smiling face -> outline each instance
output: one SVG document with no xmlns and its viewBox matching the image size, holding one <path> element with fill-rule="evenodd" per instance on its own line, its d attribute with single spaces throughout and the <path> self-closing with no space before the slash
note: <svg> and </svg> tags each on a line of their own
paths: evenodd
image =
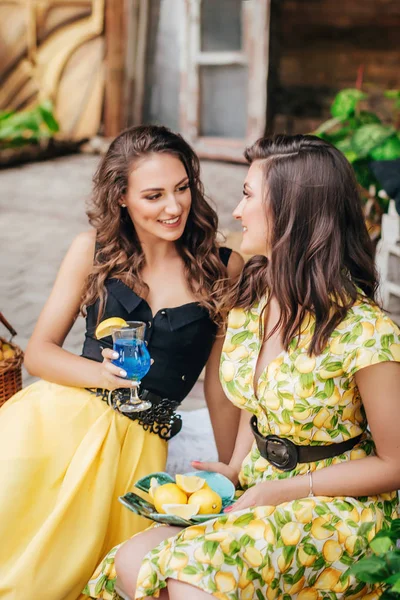
<svg viewBox="0 0 400 600">
<path fill-rule="evenodd" d="M 262 161 L 256 160 L 251 164 L 244 184 L 243 197 L 233 213 L 235 219 L 241 220 L 243 231 L 243 237 L 240 248 L 240 251 L 245 254 L 270 256 L 270 251 L 268 240 L 270 236 L 267 218 L 267 211 L 265 199 L 265 179 Z"/>
<path fill-rule="evenodd" d="M 125 204 L 141 243 L 154 241 L 154 238 L 174 242 L 181 237 L 185 228 L 191 205 L 191 194 L 188 177 L 183 163 L 175 156 L 171 154 L 154 153 L 147 156 L 139 161 L 130 174 L 128 180 L 128 189 L 126 195 L 121 201 Z"/>
</svg>

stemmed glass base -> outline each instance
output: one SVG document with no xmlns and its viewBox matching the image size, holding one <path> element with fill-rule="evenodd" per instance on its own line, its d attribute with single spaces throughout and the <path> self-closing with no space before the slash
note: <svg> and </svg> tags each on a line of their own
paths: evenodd
<svg viewBox="0 0 400 600">
<path fill-rule="evenodd" d="M 130 388 L 130 396 L 129 400 L 125 403 L 120 405 L 119 408 L 120 412 L 125 413 L 131 413 L 144 411 L 149 409 L 152 407 L 152 403 L 148 401 L 140 399 L 138 392 L 140 382 L 137 381 L 132 383 L 134 383 L 134 387 Z"/>
</svg>

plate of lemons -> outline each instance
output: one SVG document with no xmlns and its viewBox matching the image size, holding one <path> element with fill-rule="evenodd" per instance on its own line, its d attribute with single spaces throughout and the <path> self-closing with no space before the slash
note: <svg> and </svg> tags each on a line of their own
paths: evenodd
<svg viewBox="0 0 400 600">
<path fill-rule="evenodd" d="M 233 502 L 235 493 L 235 487 L 229 479 L 218 473 L 205 471 L 177 474 L 175 478 L 164 472 L 153 473 L 136 482 L 135 487 L 149 495 L 150 501 L 146 500 L 134 493 L 130 492 L 119 498 L 120 502 L 135 513 L 160 523 L 185 527 L 206 521 L 223 515 L 223 510 Z"/>
</svg>

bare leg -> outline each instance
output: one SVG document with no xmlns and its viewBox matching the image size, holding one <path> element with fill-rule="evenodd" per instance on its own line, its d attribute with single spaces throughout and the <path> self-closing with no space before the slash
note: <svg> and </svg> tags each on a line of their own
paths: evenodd
<svg viewBox="0 0 400 600">
<path fill-rule="evenodd" d="M 168 578 L 168 588 L 169 600 L 188 600 L 190 597 L 190 600 L 209 600 L 212 595 L 189 584 L 180 582 L 174 579 Z"/>
<path fill-rule="evenodd" d="M 182 530 L 177 527 L 164 526 L 148 530 L 134 537 L 126 542 L 118 551 L 115 558 L 115 566 L 117 574 L 117 581 L 116 586 L 128 600 L 134 599 L 137 578 L 144 556 L 151 550 L 167 538 L 177 535 Z M 168 594 L 161 596 L 162 600 L 167 600 Z"/>
</svg>

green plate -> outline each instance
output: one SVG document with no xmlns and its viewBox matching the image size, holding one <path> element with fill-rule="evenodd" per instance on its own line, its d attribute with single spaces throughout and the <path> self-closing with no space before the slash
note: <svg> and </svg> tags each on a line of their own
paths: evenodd
<svg viewBox="0 0 400 600">
<path fill-rule="evenodd" d="M 183 527 L 205 522 L 225 515 L 225 513 L 213 514 L 198 514 L 187 520 L 177 516 L 157 513 L 153 504 L 132 492 L 130 492 L 119 498 L 120 502 L 135 513 L 158 523 Z M 187 476 L 198 476 L 206 480 L 209 486 L 221 496 L 223 509 L 232 504 L 235 492 L 235 488 L 232 482 L 227 478 L 219 473 L 201 471 L 197 472 L 186 473 Z M 140 490 L 147 493 L 149 492 L 151 479 L 154 477 L 161 486 L 167 483 L 175 483 L 175 479 L 167 473 L 163 472 L 156 472 L 140 479 L 135 485 Z"/>
</svg>

